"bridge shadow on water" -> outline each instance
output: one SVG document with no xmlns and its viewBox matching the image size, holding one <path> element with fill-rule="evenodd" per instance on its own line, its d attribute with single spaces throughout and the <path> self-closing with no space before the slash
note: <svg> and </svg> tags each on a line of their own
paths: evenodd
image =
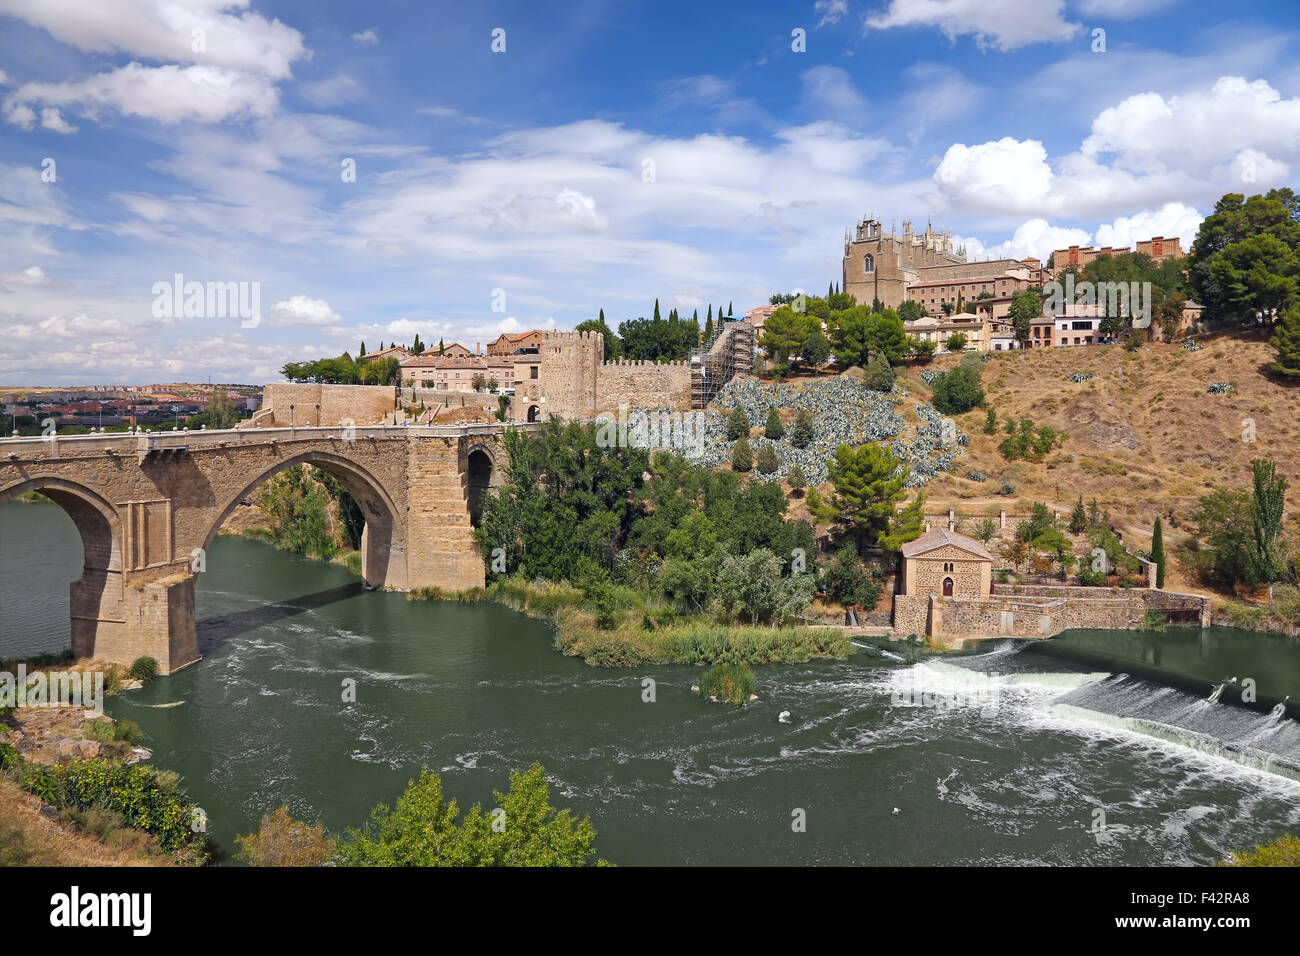
<svg viewBox="0 0 1300 956">
<path fill-rule="evenodd" d="M 241 635 L 308 611 L 314 610 L 361 595 L 365 590 L 366 585 L 362 580 L 334 588 L 245 611 L 215 616 L 196 622 L 196 635 L 199 655 L 206 656 L 228 641 Z"/>
</svg>

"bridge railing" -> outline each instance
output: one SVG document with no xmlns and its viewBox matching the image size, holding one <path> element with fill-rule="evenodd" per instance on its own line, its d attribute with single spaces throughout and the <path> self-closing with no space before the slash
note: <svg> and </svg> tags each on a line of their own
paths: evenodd
<svg viewBox="0 0 1300 956">
<path fill-rule="evenodd" d="M 97 433 L 71 435 L 23 436 L 0 437 L 0 464 L 11 458 L 52 457 L 93 454 L 100 452 L 143 455 L 155 451 L 263 444 L 270 441 L 278 442 L 334 438 L 346 442 L 364 440 L 395 440 L 410 437 L 435 437 L 454 438 L 477 435 L 494 436 L 510 426 L 532 431 L 537 425 L 510 425 L 505 422 L 461 425 L 394 425 L 274 427 L 246 429 L 215 429 Z"/>
</svg>

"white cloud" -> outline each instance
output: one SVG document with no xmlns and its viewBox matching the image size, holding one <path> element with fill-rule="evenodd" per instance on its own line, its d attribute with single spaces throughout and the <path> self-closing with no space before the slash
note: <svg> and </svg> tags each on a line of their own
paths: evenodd
<svg viewBox="0 0 1300 956">
<path fill-rule="evenodd" d="M 106 108 L 167 123 L 190 120 L 211 123 L 234 117 L 269 114 L 279 101 L 276 83 L 291 76 L 291 63 L 307 55 L 301 34 L 283 24 L 246 11 L 225 12 L 248 5 L 249 0 L 118 0 L 110 5 L 93 0 L 71 0 L 53 5 L 42 0 L 6 0 L 4 12 L 48 31 L 55 39 L 87 52 L 125 54 L 162 65 L 134 61 L 125 66 L 91 76 L 57 82 L 26 82 L 5 99 L 6 120 L 28 130 L 35 122 L 34 105 L 44 104 L 43 126 L 61 133 L 76 132 L 56 107 L 79 111 L 97 119 Z"/>
<path fill-rule="evenodd" d="M 1167 203 L 1156 210 L 1145 210 L 1131 216 L 1120 216 L 1111 223 L 1099 225 L 1095 237 L 1096 245 L 1117 247 L 1124 246 L 1133 247 L 1137 241 L 1159 236 L 1167 238 L 1181 237 L 1184 250 L 1189 250 L 1204 217 L 1196 209 L 1182 203 Z"/>
<path fill-rule="evenodd" d="M 210 123 L 246 115 L 269 115 L 279 102 L 276 87 L 257 76 L 227 69 L 205 66 L 176 66 L 148 67 L 138 63 L 132 63 L 120 69 L 79 80 L 60 83 L 26 83 L 7 100 L 7 108 L 16 103 L 44 103 L 78 108 L 94 119 L 106 107 L 122 113 L 172 123 L 190 120 Z"/>
<path fill-rule="evenodd" d="M 1064 42 L 1073 38 L 1081 28 L 1080 24 L 1066 21 L 1064 17 L 1064 0 L 891 0 L 888 10 L 867 17 L 865 23 L 868 28 L 887 29 L 898 27 L 938 27 L 952 43 L 962 36 L 973 36 L 980 50 L 992 46 L 1004 51 L 1040 42 Z"/>
<path fill-rule="evenodd" d="M 817 28 L 830 24 L 835 24 L 847 14 L 847 0 L 815 0 L 814 7 L 814 13 L 821 14 L 821 18 L 817 24 Z"/>
<path fill-rule="evenodd" d="M 58 109 L 46 106 L 41 113 L 42 127 L 63 134 L 76 133 L 76 128 L 65 121 Z"/>
<path fill-rule="evenodd" d="M 365 30 L 351 35 L 351 39 L 361 45 L 377 45 L 379 41 L 377 28 L 370 28 Z"/>
<path fill-rule="evenodd" d="M 1285 182 L 1300 159 L 1300 98 L 1285 99 L 1265 81 L 1223 76 L 1211 88 L 1168 97 L 1152 92 L 1133 95 L 1098 114 L 1078 151 L 1060 157 L 1053 166 L 1041 141 L 1008 138 L 973 146 L 951 145 L 936 169 L 933 182 L 955 210 L 966 212 L 1043 215 L 1112 215 L 1132 207 L 1179 202 L 1211 203 L 1226 191 L 1260 192 Z"/>
<path fill-rule="evenodd" d="M 288 78 L 291 63 L 306 54 L 301 33 L 283 24 L 246 11 L 235 14 L 224 11 L 248 7 L 251 0 L 115 0 L 111 4 L 96 0 L 61 0 L 57 4 L 42 0 L 5 0 L 3 12 L 49 32 L 55 39 L 90 53 L 122 53 L 161 62 L 192 62 L 260 74 L 279 79 Z M 196 30 L 202 31 L 200 44 Z"/>
<path fill-rule="evenodd" d="M 867 101 L 857 89 L 847 71 L 834 66 L 818 66 L 807 71 L 801 75 L 803 109 L 818 118 L 830 118 L 853 124 L 864 123 L 867 116 Z"/>
<path fill-rule="evenodd" d="M 966 244 L 968 259 L 1023 258 L 1033 256 L 1045 261 L 1052 252 L 1074 245 L 1085 246 L 1089 245 L 1134 248 L 1139 240 L 1147 240 L 1157 236 L 1181 239 L 1184 250 L 1190 249 L 1203 217 L 1196 209 L 1181 203 L 1170 203 L 1153 210 L 1145 210 L 1098 225 L 1094 234 L 1080 227 L 1054 225 L 1042 218 L 1031 219 L 1018 226 L 1010 238 L 999 243 L 987 245 L 978 238 L 954 236 L 954 244 Z"/>
<path fill-rule="evenodd" d="M 274 303 L 271 312 L 271 326 L 310 326 L 335 327 L 341 324 L 341 318 L 330 306 L 328 302 L 303 295 L 294 295 L 290 299 Z"/>
<path fill-rule="evenodd" d="M 44 285 L 49 283 L 50 279 L 42 268 L 36 264 L 18 272 L 0 274 L 0 282 L 22 285 Z"/>
</svg>

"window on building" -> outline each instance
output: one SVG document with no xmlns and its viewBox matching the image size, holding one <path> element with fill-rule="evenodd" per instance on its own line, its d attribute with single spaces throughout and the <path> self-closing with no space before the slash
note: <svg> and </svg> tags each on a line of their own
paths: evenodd
<svg viewBox="0 0 1300 956">
<path fill-rule="evenodd" d="M 874 272 L 874 257 L 868 253 L 864 259 L 864 270 L 866 273 L 870 273 Z"/>
<path fill-rule="evenodd" d="M 530 366 L 530 379 L 537 379 L 538 377 L 539 370 L 538 366 Z"/>
</svg>

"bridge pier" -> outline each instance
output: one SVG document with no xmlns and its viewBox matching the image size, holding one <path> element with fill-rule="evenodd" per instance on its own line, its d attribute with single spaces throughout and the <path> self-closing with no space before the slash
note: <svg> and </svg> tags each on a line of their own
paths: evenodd
<svg viewBox="0 0 1300 956">
<path fill-rule="evenodd" d="M 194 598 L 199 574 L 206 570 L 207 549 L 227 516 L 270 476 L 296 464 L 312 464 L 340 481 L 361 509 L 366 521 L 361 545 L 363 578 L 371 585 L 401 590 L 431 587 L 460 591 L 485 585 L 485 566 L 472 532 L 484 493 L 502 480 L 504 460 L 499 426 L 464 426 L 255 428 L 182 434 L 100 435 L 0 440 L 0 502 L 28 491 L 40 492 L 62 507 L 80 532 L 85 558 L 82 577 L 70 585 L 71 643 L 74 654 L 128 665 L 142 655 L 155 658 L 160 673 L 169 674 L 198 659 Z"/>
</svg>

